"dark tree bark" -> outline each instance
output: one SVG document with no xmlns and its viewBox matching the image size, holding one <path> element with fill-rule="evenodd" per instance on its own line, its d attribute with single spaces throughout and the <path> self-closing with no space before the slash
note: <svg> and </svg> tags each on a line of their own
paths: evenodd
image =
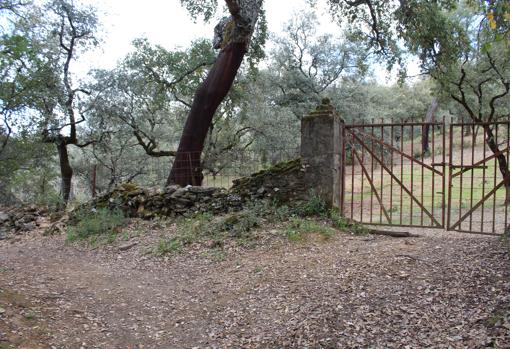
<svg viewBox="0 0 510 349">
<path fill-rule="evenodd" d="M 425 126 L 423 127 L 422 142 L 422 154 L 424 154 L 428 153 L 430 149 L 429 140 L 429 136 L 431 123 L 435 123 L 435 116 L 438 106 L 438 102 L 436 98 L 434 98 L 427 112 L 425 119 Z"/>
<path fill-rule="evenodd" d="M 227 94 L 231 87 L 246 51 L 246 44 L 242 43 L 230 43 L 221 51 L 214 66 L 210 71 L 206 79 L 197 91 L 181 137 L 180 142 L 171 172 L 167 180 L 167 184 L 192 185 L 201 185 L 203 178 L 200 159 L 206 137 L 214 115 L 216 110 Z"/>
<path fill-rule="evenodd" d="M 498 160 L 498 165 L 499 169 L 504 181 L 504 185 L 506 190 L 506 196 L 505 205 L 510 205 L 510 173 L 507 160 L 503 152 L 501 152 L 497 143 L 496 138 L 490 126 L 485 125 L 484 128 L 486 132 L 486 142 L 490 149 L 496 156 L 497 162 Z"/>
<path fill-rule="evenodd" d="M 67 146 L 67 143 L 63 137 L 58 137 L 62 139 L 56 142 L 59 158 L 60 169 L 61 175 L 61 189 L 62 199 L 66 205 L 70 197 L 71 186 L 73 174 L 73 170 L 70 164 Z"/>
<path fill-rule="evenodd" d="M 222 19 L 215 29 L 215 48 L 222 48 L 217 59 L 205 80 L 196 92 L 180 141 L 178 149 L 166 185 L 177 184 L 182 186 L 191 185 L 201 186 L 203 178 L 201 164 L 201 155 L 207 135 L 216 111 L 230 89 L 247 50 L 262 4 L 262 0 L 224 0 L 232 17 Z"/>
<path fill-rule="evenodd" d="M 96 188 L 97 170 L 97 165 L 93 165 L 92 171 L 91 186 L 91 193 L 93 198 L 97 197 L 96 196 L 96 192 L 97 188 Z"/>
</svg>

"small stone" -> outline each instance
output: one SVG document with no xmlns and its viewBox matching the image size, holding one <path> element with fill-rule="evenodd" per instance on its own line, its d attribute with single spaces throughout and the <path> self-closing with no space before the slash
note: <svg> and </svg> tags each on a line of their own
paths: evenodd
<svg viewBox="0 0 510 349">
<path fill-rule="evenodd" d="M 130 249 L 138 244 L 138 242 L 131 242 L 126 244 L 125 244 L 118 247 L 118 250 L 121 251 L 125 251 Z"/>
<path fill-rule="evenodd" d="M 9 215 L 8 215 L 5 213 L 0 211 L 0 223 L 3 223 L 9 220 Z"/>
</svg>

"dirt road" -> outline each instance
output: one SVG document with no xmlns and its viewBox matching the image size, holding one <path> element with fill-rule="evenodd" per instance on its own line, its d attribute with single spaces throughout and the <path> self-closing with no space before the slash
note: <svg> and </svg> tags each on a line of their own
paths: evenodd
<svg viewBox="0 0 510 349">
<path fill-rule="evenodd" d="M 510 251 L 495 238 L 439 232 L 421 232 L 418 238 L 399 239 L 384 237 L 339 235 L 328 241 L 287 242 L 228 254 L 222 262 L 189 250 L 165 260 L 145 255 L 138 246 L 122 252 L 112 248 L 89 250 L 66 244 L 63 237 L 31 236 L 15 243 L 0 241 L 0 348 L 324 348 L 466 348 L 510 346 Z"/>
</svg>

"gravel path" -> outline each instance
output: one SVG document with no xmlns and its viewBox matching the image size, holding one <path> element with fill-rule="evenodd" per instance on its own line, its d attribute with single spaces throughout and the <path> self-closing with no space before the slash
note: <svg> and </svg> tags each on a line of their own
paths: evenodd
<svg viewBox="0 0 510 349">
<path fill-rule="evenodd" d="M 200 251 L 188 251 L 166 260 L 144 256 L 137 247 L 121 252 L 111 249 L 83 250 L 65 244 L 63 237 L 33 236 L 14 243 L 0 241 L 0 348 L 249 348 L 482 348 L 489 347 L 510 348 L 510 250 L 493 237 L 463 235 L 456 233 L 416 231 L 421 237 L 401 239 L 377 236 L 359 237 L 341 234 L 325 242 L 312 239 L 303 243 L 283 243 L 228 254 L 226 260 L 218 261 L 202 256 Z"/>
</svg>

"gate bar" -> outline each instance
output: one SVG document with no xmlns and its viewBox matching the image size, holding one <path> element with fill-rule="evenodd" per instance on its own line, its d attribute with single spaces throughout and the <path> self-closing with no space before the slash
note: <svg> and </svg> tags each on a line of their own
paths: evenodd
<svg viewBox="0 0 510 349">
<path fill-rule="evenodd" d="M 399 181 L 397 177 L 393 174 L 393 172 L 386 167 L 364 143 L 364 142 L 357 137 L 350 129 L 349 131 L 352 135 L 367 151 L 372 157 L 372 159 L 376 159 L 379 163 L 395 180 L 406 192 L 418 205 L 429 217 L 437 226 L 441 226 L 440 224 L 430 213 L 414 196 L 404 185 L 403 183 Z"/>
<path fill-rule="evenodd" d="M 453 231 L 458 225 L 460 229 L 460 227 L 463 220 L 464 220 L 470 215 L 487 200 L 494 194 L 494 198 L 496 197 L 495 193 L 504 185 L 505 181 L 503 180 L 495 187 L 472 208 L 457 221 L 451 228 Z M 493 210 L 494 214 L 495 216 L 495 210 Z M 494 227 L 493 228 L 493 232 L 495 231 Z M 494 218 L 493 220 L 493 225 L 494 225 Z"/>
<path fill-rule="evenodd" d="M 404 153 L 398 149 L 376 138 L 371 135 L 359 130 L 357 130 L 357 134 L 358 133 L 365 138 L 369 138 L 373 141 L 381 145 L 389 148 L 400 154 L 404 157 L 434 172 L 437 174 L 441 175 L 441 172 L 426 164 L 414 158 L 414 157 Z M 349 131 L 352 132 L 352 131 L 349 127 Z M 401 138 L 403 138 L 403 135 L 401 135 Z M 413 145 L 413 142 L 410 144 Z"/>
</svg>

